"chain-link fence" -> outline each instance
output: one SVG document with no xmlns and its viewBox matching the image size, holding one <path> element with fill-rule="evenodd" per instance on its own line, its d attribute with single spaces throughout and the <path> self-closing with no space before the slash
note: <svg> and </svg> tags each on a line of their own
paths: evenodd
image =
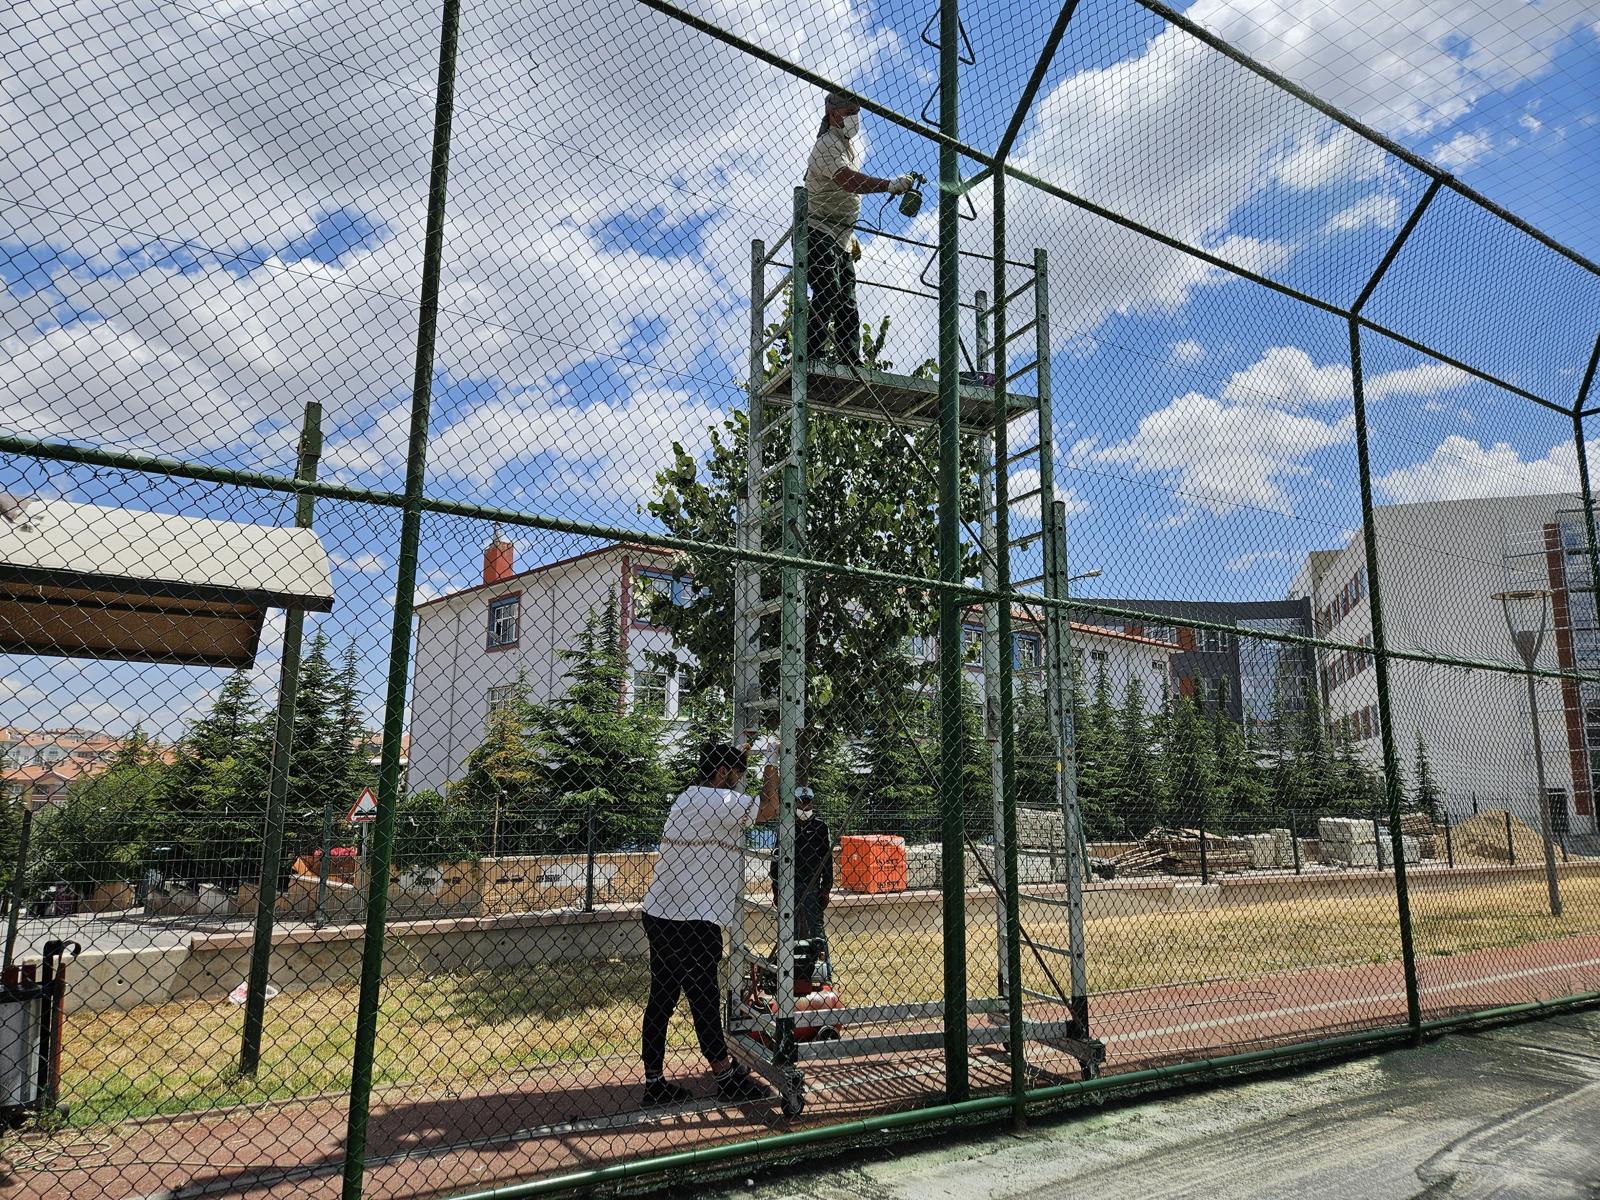
<svg viewBox="0 0 1600 1200">
<path fill-rule="evenodd" d="M 1501 69 L 1537 79 L 1585 14 L 1556 5 L 1514 38 L 1473 8 L 1455 42 L 1379 14 L 1332 59 L 1235 7 L 1115 0 L 1015 5 L 558 3 L 206 4 L 29 1 L 7 12 L 0 390 L 0 880 L 6 885 L 0 1071 L 10 1195 L 94 1197 L 539 1195 L 1034 1111 L 1117 1089 L 1415 1038 L 1462 1020 L 1600 996 L 1600 678 L 1588 442 L 1600 332 L 1597 267 L 1450 174 L 1487 150 L 1458 121 Z M 1558 171 L 1500 188 L 1519 202 L 1570 193 Z"/>
</svg>

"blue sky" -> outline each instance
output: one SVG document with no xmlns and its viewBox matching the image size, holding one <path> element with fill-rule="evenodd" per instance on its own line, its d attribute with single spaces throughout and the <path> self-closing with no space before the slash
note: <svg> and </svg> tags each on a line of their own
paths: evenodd
<svg viewBox="0 0 1600 1200">
<path fill-rule="evenodd" d="M 165 11 L 108 24 L 114 47 L 87 48 L 69 11 L 26 5 L 22 87 L 5 101 L 9 212 L 0 231 L 6 425 L 20 431 L 286 471 L 303 402 L 326 406 L 327 473 L 351 484 L 399 488 L 414 342 L 433 62 L 431 5 L 392 0 L 358 25 L 334 3 Z M 741 402 L 749 240 L 781 232 L 820 104 L 812 90 L 637 7 L 547 3 L 534 12 L 499 1 L 466 6 L 430 463 L 434 494 L 643 529 L 651 477 L 675 439 L 701 447 L 706 427 Z M 1344 323 L 1194 262 L 1037 192 L 1012 185 L 1011 251 L 1051 251 L 1058 490 L 1069 502 L 1075 568 L 1100 567 L 1102 595 L 1281 596 L 1306 550 L 1340 544 L 1359 519 Z M 1016 149 L 1028 170 L 1284 282 L 1336 301 L 1354 295 L 1425 181 L 1123 0 L 1084 0 Z M 1442 20 L 1428 3 L 1198 0 L 1189 15 L 1591 257 L 1600 258 L 1600 33 L 1581 2 L 1478 0 Z M 1440 198 L 1368 313 L 1541 394 L 1569 400 L 1600 322 L 1597 282 L 1456 200 Z M 1559 418 L 1374 336 L 1366 346 L 1374 467 L 1380 502 L 1573 487 L 1570 431 Z M 927 4 L 826 2 L 697 8 L 915 116 L 932 90 L 935 53 L 919 41 Z M 205 673 L 0 660 L 0 721 L 181 724 L 217 683 Z M 377 697 L 393 585 L 392 518 L 323 506 L 341 600 L 323 627 L 359 646 Z M 964 136 L 982 147 L 999 137 L 1055 11 L 1052 4 L 972 6 Z M 6 489 L 266 522 L 287 519 L 281 500 L 8 460 L 0 463 Z M 431 519 L 425 530 L 423 596 L 474 581 L 486 526 Z M 865 289 L 863 312 L 893 314 L 892 357 L 919 362 L 933 342 L 932 302 Z M 931 144 L 868 117 L 869 170 L 937 169 Z M 923 256 L 869 237 L 862 278 L 913 281 Z M 582 548 L 580 540 L 518 534 L 523 566 Z M 989 193 L 978 188 L 968 245 L 987 245 Z M 933 205 L 914 224 L 889 227 L 930 236 Z"/>
</svg>

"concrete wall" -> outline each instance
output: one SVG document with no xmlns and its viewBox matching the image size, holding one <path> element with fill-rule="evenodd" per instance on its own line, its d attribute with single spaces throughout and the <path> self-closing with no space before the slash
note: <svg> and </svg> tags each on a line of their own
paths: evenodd
<svg viewBox="0 0 1600 1200">
<path fill-rule="evenodd" d="M 642 958 L 647 952 L 636 904 L 586 913 L 573 911 L 391 922 L 385 944 L 386 972 L 422 975 L 559 961 Z M 127 1009 L 147 1004 L 220 1001 L 247 976 L 250 933 L 195 934 L 181 947 L 85 953 L 70 971 L 68 1009 Z M 1253 907 L 1317 900 L 1393 897 L 1393 878 L 1387 872 L 1352 870 L 1294 874 L 1228 876 L 1203 886 L 1198 880 L 1136 879 L 1086 887 L 1084 901 L 1092 948 L 1094 922 L 1157 913 L 1181 914 L 1204 909 Z M 354 983 L 359 971 L 363 932 L 360 925 L 281 929 L 275 937 L 271 981 L 284 991 Z M 836 895 L 827 917 L 834 937 L 937 936 L 942 926 L 941 893 L 926 890 L 885 895 Z M 1542 863 L 1515 866 L 1419 867 L 1408 873 L 1413 894 L 1434 891 L 1478 892 L 1542 879 Z M 776 923 L 770 906 L 750 901 L 745 908 L 746 937 L 756 946 L 770 943 Z M 988 889 L 972 888 L 964 904 L 969 928 L 996 921 L 995 901 Z M 1563 876 L 1600 876 L 1600 860 L 1562 864 Z M 1029 889 L 1044 894 L 1064 894 L 1060 886 Z M 1059 910 L 1051 909 L 1048 920 L 1059 921 Z"/>
</svg>

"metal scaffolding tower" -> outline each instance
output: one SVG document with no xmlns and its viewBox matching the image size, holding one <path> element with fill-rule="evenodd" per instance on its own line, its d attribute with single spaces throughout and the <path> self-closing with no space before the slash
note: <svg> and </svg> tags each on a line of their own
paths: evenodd
<svg viewBox="0 0 1600 1200">
<path fill-rule="evenodd" d="M 962 1018 L 938 1001 L 806 1012 L 806 1025 L 834 1036 L 796 1040 L 794 803 L 806 717 L 806 579 L 802 570 L 742 558 L 736 563 L 733 704 L 735 740 L 776 727 L 781 743 L 779 816 L 776 842 L 777 922 L 775 961 L 748 947 L 742 923 L 734 927 L 726 1013 L 732 1053 L 779 1087 L 785 1112 L 795 1115 L 804 1107 L 804 1063 L 935 1048 L 945 1043 L 939 1023 L 962 1022 L 969 1047 L 1006 1044 L 1011 988 L 1018 988 L 1031 1006 L 1025 1038 L 1077 1058 L 1085 1074 L 1097 1073 L 1104 1046 L 1089 1038 L 1081 892 L 1085 863 L 1073 768 L 1070 623 L 1060 606 L 1045 607 L 1043 669 L 1063 837 L 1064 887 L 1049 885 L 1018 893 L 1022 900 L 1066 913 L 1067 946 L 1038 943 L 1016 928 L 1056 992 L 1043 991 L 1007 977 L 1006 948 L 1012 933 L 1005 879 L 1018 857 L 1004 842 L 1005 773 L 1001 761 L 1001 688 L 1010 682 L 1012 646 L 1000 644 L 1004 620 L 999 602 L 985 602 L 981 653 L 985 684 L 985 730 L 991 753 L 995 814 L 991 877 L 999 926 L 998 996 L 969 999 Z M 939 382 L 807 356 L 809 235 L 804 188 L 795 189 L 793 224 L 770 250 L 758 239 L 751 250 L 750 395 L 746 480 L 738 508 L 737 547 L 807 558 L 807 463 L 810 423 L 814 415 L 930 426 L 938 421 Z M 1013 586 L 1017 591 L 1036 587 L 1049 599 L 1066 598 L 1064 507 L 1053 501 L 1047 264 L 1043 250 L 1021 266 L 1026 278 L 991 305 L 982 291 L 974 299 L 977 370 L 962 374 L 958 389 L 961 433 L 1005 450 L 987 452 L 978 475 L 984 588 L 998 591 L 1000 562 L 1043 564 Z M 775 976 L 776 1012 L 747 1003 L 743 980 L 753 964 Z M 1000 541 L 1009 508 L 1038 504 L 1039 529 Z M 1033 358 L 997 379 L 1007 344 L 1032 336 Z M 989 344 L 991 321 L 1016 307 L 1032 314 L 1008 328 L 999 347 Z M 768 333 L 767 309 L 788 290 L 790 316 Z M 786 335 L 790 361 L 768 374 L 768 348 Z M 995 481 L 1021 474 L 1037 481 L 1031 489 L 1010 497 Z M 1070 985 L 1059 987 L 1045 955 L 1068 959 Z M 793 266 L 769 284 L 768 273 L 788 243 Z M 997 396 L 1004 396 L 1004 442 L 997 438 Z M 1011 385 L 1031 380 L 1031 394 L 1012 394 Z"/>
</svg>

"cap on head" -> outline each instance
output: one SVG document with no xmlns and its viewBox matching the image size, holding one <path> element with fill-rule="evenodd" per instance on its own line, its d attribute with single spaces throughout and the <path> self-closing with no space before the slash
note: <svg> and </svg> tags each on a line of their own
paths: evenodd
<svg viewBox="0 0 1600 1200">
<path fill-rule="evenodd" d="M 814 792 L 812 788 L 803 786 L 795 788 L 795 801 L 797 805 L 806 806 L 813 804 L 814 800 Z"/>
<path fill-rule="evenodd" d="M 852 97 L 839 93 L 828 93 L 825 99 L 825 111 L 832 111 L 845 108 L 856 107 L 859 103 Z"/>
</svg>

